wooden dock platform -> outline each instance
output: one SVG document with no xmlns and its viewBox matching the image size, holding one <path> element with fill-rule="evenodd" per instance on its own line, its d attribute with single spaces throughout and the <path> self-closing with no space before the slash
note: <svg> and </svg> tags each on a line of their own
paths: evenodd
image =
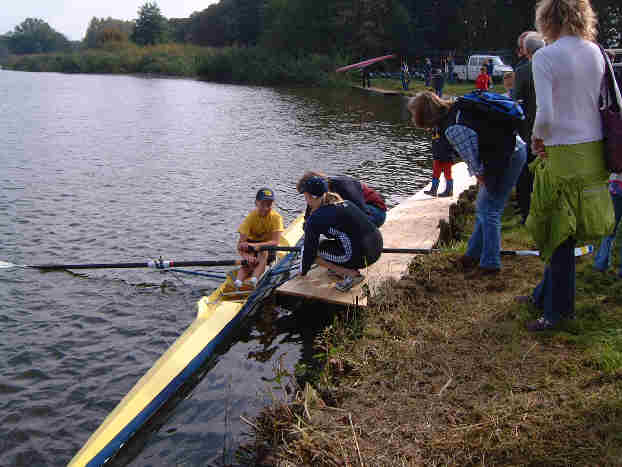
<svg viewBox="0 0 622 467">
<path fill-rule="evenodd" d="M 449 207 L 465 189 L 476 183 L 475 178 L 470 176 L 465 163 L 461 162 L 452 166 L 452 177 L 454 181 L 453 197 L 445 198 L 437 198 L 426 195 L 422 191 L 430 189 L 429 185 L 413 196 L 388 211 L 386 222 L 380 229 L 383 236 L 384 248 L 431 248 L 437 241 L 439 234 L 439 221 L 443 219 L 447 220 L 449 215 Z M 308 298 L 336 304 L 367 306 L 367 299 L 363 290 L 365 285 L 373 292 L 375 287 L 388 278 L 399 279 L 406 271 L 414 255 L 384 253 L 377 262 L 362 272 L 366 276 L 366 280 L 345 294 L 335 289 L 336 279 L 328 276 L 326 269 L 317 267 L 310 271 L 305 278 L 299 277 L 287 282 L 276 290 L 278 294 Z M 438 192 L 442 192 L 446 183 L 442 176 Z"/>
</svg>

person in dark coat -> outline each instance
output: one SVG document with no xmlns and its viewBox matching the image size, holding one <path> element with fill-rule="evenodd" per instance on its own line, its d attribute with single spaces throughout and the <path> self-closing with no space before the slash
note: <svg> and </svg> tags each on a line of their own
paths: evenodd
<svg viewBox="0 0 622 467">
<path fill-rule="evenodd" d="M 516 69 L 515 75 L 514 86 L 512 96 L 522 107 L 526 117 L 519 133 L 522 139 L 526 142 L 531 142 L 532 131 L 536 113 L 536 96 L 532 70 L 531 59 L 534 53 L 546 44 L 540 35 L 534 32 L 527 35 L 523 40 L 524 54 L 528 61 Z M 531 195 L 533 188 L 533 177 L 527 165 L 535 159 L 535 155 L 532 153 L 530 145 L 527 145 L 527 164 L 524 166 L 516 187 L 519 209 L 523 225 L 529 213 Z"/>
</svg>

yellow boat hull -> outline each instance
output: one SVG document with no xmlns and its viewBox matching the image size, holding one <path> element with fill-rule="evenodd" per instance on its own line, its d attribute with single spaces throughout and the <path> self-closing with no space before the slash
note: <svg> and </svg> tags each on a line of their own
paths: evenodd
<svg viewBox="0 0 622 467">
<path fill-rule="evenodd" d="M 102 465 L 116 453 L 158 410 L 179 388 L 193 374 L 212 356 L 216 347 L 237 325 L 257 305 L 278 286 L 279 281 L 287 280 L 290 273 L 288 264 L 282 265 L 287 254 L 279 253 L 275 267 L 268 271 L 275 271 L 274 280 L 262 288 L 262 281 L 272 280 L 267 273 L 261 279 L 256 290 L 249 295 L 231 295 L 227 292 L 234 289 L 230 277 L 211 294 L 198 301 L 197 318 L 137 383 L 109 415 L 70 462 L 68 466 L 93 466 Z M 281 246 L 295 246 L 302 237 L 303 217 L 299 216 L 283 233 Z M 279 266 L 283 269 L 282 273 L 278 273 Z"/>
</svg>

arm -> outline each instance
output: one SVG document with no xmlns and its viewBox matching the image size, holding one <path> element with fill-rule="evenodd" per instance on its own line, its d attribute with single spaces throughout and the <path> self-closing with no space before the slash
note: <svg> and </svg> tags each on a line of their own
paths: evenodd
<svg viewBox="0 0 622 467">
<path fill-rule="evenodd" d="M 532 62 L 533 75 L 536 94 L 536 115 L 533 130 L 532 140 L 537 140 L 544 141 L 552 136 L 552 124 L 555 118 L 553 105 L 552 90 L 552 65 L 547 57 L 541 53 L 540 49 L 534 56 Z"/>
<path fill-rule="evenodd" d="M 304 244 L 302 250 L 302 260 L 300 266 L 300 275 L 305 276 L 315 261 L 317 255 L 317 251 L 319 243 L 319 232 L 315 231 L 313 220 L 309 219 L 305 225 Z"/>
<path fill-rule="evenodd" d="M 484 167 L 479 157 L 478 136 L 475 131 L 463 125 L 455 124 L 447 128 L 445 135 L 447 139 L 453 147 L 457 154 L 467 163 L 469 171 L 471 175 L 475 175 L 479 178 L 484 176 Z"/>
</svg>

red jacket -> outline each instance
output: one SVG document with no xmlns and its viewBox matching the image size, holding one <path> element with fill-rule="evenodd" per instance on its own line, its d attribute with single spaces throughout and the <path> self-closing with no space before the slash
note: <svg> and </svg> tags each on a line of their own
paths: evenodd
<svg viewBox="0 0 622 467">
<path fill-rule="evenodd" d="M 386 212 L 387 208 L 385 202 L 381 195 L 376 191 L 364 183 L 361 182 L 364 197 L 366 204 L 371 204 L 376 206 Z"/>
<path fill-rule="evenodd" d="M 491 80 L 490 76 L 488 74 L 482 73 L 481 72 L 476 79 L 475 83 L 476 89 L 487 91 L 489 87 Z"/>
</svg>

